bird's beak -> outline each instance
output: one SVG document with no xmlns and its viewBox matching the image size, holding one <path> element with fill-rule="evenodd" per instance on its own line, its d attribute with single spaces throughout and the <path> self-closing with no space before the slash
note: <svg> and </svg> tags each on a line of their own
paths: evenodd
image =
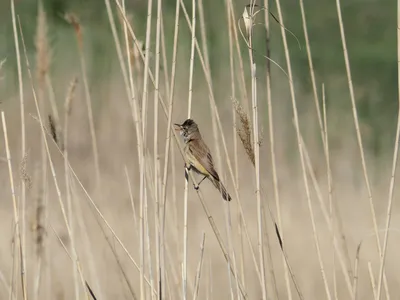
<svg viewBox="0 0 400 300">
<path fill-rule="evenodd" d="M 175 129 L 177 131 L 181 130 L 181 125 L 179 124 L 174 123 Z"/>
</svg>

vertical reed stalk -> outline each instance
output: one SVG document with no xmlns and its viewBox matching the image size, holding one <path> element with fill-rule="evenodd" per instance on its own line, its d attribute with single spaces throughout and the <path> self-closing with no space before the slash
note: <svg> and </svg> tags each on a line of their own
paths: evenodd
<svg viewBox="0 0 400 300">
<path fill-rule="evenodd" d="M 144 284 L 145 268 L 144 246 L 145 244 L 144 237 L 145 225 L 144 216 L 145 212 L 144 209 L 147 204 L 144 202 L 147 198 L 145 196 L 146 192 L 145 163 L 146 165 L 145 153 L 147 145 L 146 129 L 147 119 L 148 84 L 149 63 L 150 49 L 150 41 L 152 14 L 152 0 L 149 0 L 147 10 L 146 36 L 145 47 L 145 66 L 143 80 L 142 107 L 142 114 L 141 118 L 142 122 L 142 136 L 143 138 L 140 151 L 141 155 L 140 174 L 140 212 L 141 226 L 140 233 L 141 237 L 140 240 L 141 248 L 140 263 L 141 275 L 140 279 L 141 295 L 141 300 L 144 300 L 145 296 Z"/>
<path fill-rule="evenodd" d="M 389 190 L 388 203 L 386 217 L 385 230 L 385 234 L 383 244 L 383 248 L 380 261 L 380 266 L 378 278 L 377 300 L 381 300 L 382 282 L 382 278 L 384 273 L 384 269 L 387 250 L 388 239 L 390 230 L 389 229 L 391 221 L 392 214 L 393 198 L 394 191 L 396 170 L 397 166 L 399 146 L 400 134 L 400 0 L 398 0 L 397 3 L 397 54 L 398 60 L 397 64 L 398 70 L 398 116 L 396 133 L 396 137 L 394 147 L 393 159 Z"/>
<path fill-rule="evenodd" d="M 179 28 L 179 21 L 180 9 L 179 0 L 177 0 L 176 5 L 175 20 L 174 35 L 173 52 L 172 57 L 171 80 L 168 97 L 169 97 L 169 102 L 167 122 L 167 137 L 165 143 L 162 189 L 162 197 L 161 204 L 162 220 L 160 228 L 160 233 L 161 237 L 160 246 L 161 258 L 160 256 L 162 270 L 161 275 L 161 291 L 162 295 L 165 295 L 165 255 L 164 251 L 165 235 L 166 206 L 166 200 L 168 177 L 168 171 L 171 143 L 171 128 L 174 96 L 176 71 L 177 51 Z M 174 202 L 176 201 L 175 163 L 174 158 L 174 150 L 172 147 L 172 173 L 173 181 L 172 179 L 173 193 L 172 198 Z M 177 225 L 178 223 L 177 213 L 174 219 Z M 176 203 L 173 203 L 173 207 L 176 207 Z"/>
<path fill-rule="evenodd" d="M 274 122 L 273 113 L 272 99 L 271 80 L 271 62 L 267 58 L 266 83 L 267 102 L 268 114 L 269 140 L 270 144 L 271 164 L 273 184 L 273 189 L 277 213 L 278 226 L 280 230 L 280 235 L 283 248 L 285 243 L 282 220 L 281 213 L 281 204 L 279 190 L 279 186 L 276 161 L 275 150 Z M 269 20 L 270 14 L 269 7 L 270 9 L 269 0 L 264 0 L 264 17 L 266 29 L 266 43 L 267 57 L 271 58 L 270 43 L 270 24 Z M 290 286 L 290 281 L 288 267 L 286 263 L 284 255 L 282 255 L 282 262 L 284 270 L 285 281 L 287 294 L 289 300 L 293 299 L 292 298 L 292 294 Z"/>
<path fill-rule="evenodd" d="M 183 299 L 186 300 L 187 298 L 187 246 L 188 234 L 187 225 L 188 220 L 187 216 L 188 212 L 188 176 L 186 181 L 185 179 L 184 198 L 184 221 L 183 244 L 184 249 L 183 254 L 183 269 L 182 273 L 183 287 Z M 192 103 L 193 89 L 194 62 L 195 47 L 196 37 L 195 33 L 196 23 L 196 0 L 192 0 L 192 19 L 191 44 L 190 67 L 189 80 L 188 103 L 188 118 L 192 117 L 191 116 Z"/>
<path fill-rule="evenodd" d="M 159 81 L 160 73 L 160 54 L 161 32 L 161 22 L 162 0 L 157 0 L 157 14 L 156 37 L 156 47 L 155 78 L 154 106 L 154 142 L 153 146 L 154 174 L 154 191 L 156 207 L 155 222 L 156 255 L 157 280 L 158 292 L 161 298 L 164 294 L 161 293 L 161 255 L 160 250 L 161 230 L 160 230 L 162 222 L 160 218 L 160 203 L 158 185 L 159 187 L 159 178 L 158 165 L 159 161 L 158 148 L 158 125 L 159 113 L 158 109 L 159 97 L 159 91 L 160 85 Z"/>
</svg>

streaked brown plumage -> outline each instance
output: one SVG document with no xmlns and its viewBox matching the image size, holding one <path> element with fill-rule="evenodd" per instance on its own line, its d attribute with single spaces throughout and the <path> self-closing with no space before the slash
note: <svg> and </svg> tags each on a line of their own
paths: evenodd
<svg viewBox="0 0 400 300">
<path fill-rule="evenodd" d="M 188 119 L 182 124 L 174 124 L 179 131 L 185 143 L 185 164 L 187 169 L 192 169 L 196 172 L 205 176 L 199 183 L 196 189 L 205 178 L 208 178 L 221 193 L 224 200 L 230 201 L 231 197 L 224 186 L 221 182 L 219 176 L 214 167 L 213 159 L 209 149 L 203 140 L 197 125 L 192 119 Z"/>
</svg>

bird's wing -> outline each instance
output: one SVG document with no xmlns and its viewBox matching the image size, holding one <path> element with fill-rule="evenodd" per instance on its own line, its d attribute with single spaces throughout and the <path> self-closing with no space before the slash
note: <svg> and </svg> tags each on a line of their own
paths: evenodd
<svg viewBox="0 0 400 300">
<path fill-rule="evenodd" d="M 207 171 L 210 175 L 219 181 L 219 177 L 217 173 L 214 168 L 213 158 L 212 157 L 209 149 L 205 143 L 201 140 L 195 139 L 197 140 L 194 140 L 190 141 L 189 150 L 194 157 Z"/>
</svg>

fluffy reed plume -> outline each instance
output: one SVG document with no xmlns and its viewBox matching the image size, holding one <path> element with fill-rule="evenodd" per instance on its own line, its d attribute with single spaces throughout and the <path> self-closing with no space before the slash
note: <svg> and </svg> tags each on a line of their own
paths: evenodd
<svg viewBox="0 0 400 300">
<path fill-rule="evenodd" d="M 80 51 L 84 50 L 83 49 L 83 42 L 81 26 L 78 18 L 75 14 L 71 13 L 66 13 L 64 16 L 64 18 L 67 22 L 73 26 L 77 38 L 78 44 Z"/>
<path fill-rule="evenodd" d="M 252 137 L 251 127 L 251 123 L 249 117 L 248 117 L 240 103 L 236 100 L 233 102 L 235 110 L 239 117 L 239 121 L 240 125 L 236 124 L 236 130 L 239 137 L 244 147 L 248 157 L 254 166 L 255 164 L 255 159 L 253 145 L 251 137 Z"/>
<path fill-rule="evenodd" d="M 74 96 L 74 95 L 78 81 L 77 77 L 74 77 L 69 86 L 69 87 L 66 99 L 65 100 L 64 108 L 67 115 L 69 116 L 71 112 L 71 103 Z"/>
<path fill-rule="evenodd" d="M 21 178 L 24 182 L 27 189 L 31 189 L 32 185 L 32 180 L 29 174 L 28 174 L 26 166 L 27 164 L 28 153 L 25 153 L 23 159 L 21 160 L 20 167 L 20 176 Z"/>
</svg>

